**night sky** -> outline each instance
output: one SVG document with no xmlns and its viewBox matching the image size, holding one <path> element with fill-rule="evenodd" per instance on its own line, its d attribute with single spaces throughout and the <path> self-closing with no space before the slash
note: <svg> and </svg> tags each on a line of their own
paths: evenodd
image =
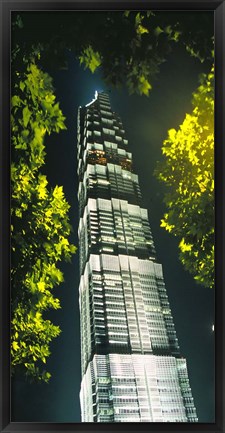
<svg viewBox="0 0 225 433">
<path fill-rule="evenodd" d="M 214 292 L 196 284 L 193 279 L 183 268 L 178 259 L 178 241 L 159 226 L 165 210 L 163 202 L 164 188 L 152 175 L 157 162 L 161 157 L 161 147 L 169 129 L 178 127 L 183 120 L 186 113 L 191 111 L 191 96 L 198 86 L 199 73 L 206 71 L 209 65 L 200 63 L 197 59 L 192 58 L 182 49 L 177 47 L 162 66 L 148 98 L 144 96 L 129 96 L 126 89 L 114 90 L 105 85 L 101 78 L 101 71 L 95 74 L 80 68 L 73 56 L 68 54 L 69 64 L 68 70 L 56 71 L 53 76 L 56 95 L 66 119 L 67 130 L 46 139 L 46 165 L 42 171 L 46 173 L 50 185 L 63 185 L 66 198 L 70 205 L 70 220 L 74 231 L 70 240 L 78 246 L 77 232 L 78 220 L 76 161 L 76 132 L 77 110 L 79 105 L 85 105 L 93 99 L 95 90 L 109 92 L 112 107 L 121 117 L 133 156 L 134 168 L 139 177 L 144 204 L 149 210 L 149 217 L 156 248 L 158 262 L 163 264 L 165 281 L 182 355 L 187 358 L 188 371 L 199 422 L 214 422 L 214 335 L 211 328 L 214 321 Z M 79 392 L 80 388 L 80 341 L 78 289 L 79 285 L 78 252 L 73 258 L 71 263 L 62 264 L 65 282 L 55 289 L 55 296 L 61 300 L 61 310 L 48 312 L 48 317 L 62 329 L 62 333 L 51 345 L 52 354 L 47 363 L 47 369 L 53 374 L 49 384 L 28 384 L 18 377 L 12 381 L 12 421 L 73 422 L 80 422 Z"/>
</svg>

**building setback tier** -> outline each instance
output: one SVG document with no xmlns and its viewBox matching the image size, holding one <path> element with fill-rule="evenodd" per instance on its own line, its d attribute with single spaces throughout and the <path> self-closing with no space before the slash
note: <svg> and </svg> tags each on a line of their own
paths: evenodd
<svg viewBox="0 0 225 433">
<path fill-rule="evenodd" d="M 89 364 L 81 383 L 81 397 L 82 411 L 85 421 L 92 422 L 196 422 L 196 411 L 194 405 L 188 377 L 187 368 L 185 359 L 180 359 L 170 356 L 165 356 L 130 354 L 109 354 L 105 355 L 95 355 L 93 359 Z M 92 393 L 89 392 L 91 387 Z"/>
</svg>

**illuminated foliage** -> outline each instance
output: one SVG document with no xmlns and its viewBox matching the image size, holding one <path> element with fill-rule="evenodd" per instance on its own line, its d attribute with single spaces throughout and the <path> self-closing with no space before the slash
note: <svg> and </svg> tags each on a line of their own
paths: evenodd
<svg viewBox="0 0 225 433">
<path fill-rule="evenodd" d="M 93 74 L 97 68 L 101 65 L 101 58 L 99 53 L 94 51 L 92 47 L 90 46 L 88 46 L 88 47 L 84 49 L 80 57 L 79 56 L 80 64 L 82 64 L 83 62 L 85 69 L 88 68 L 90 69 Z"/>
<path fill-rule="evenodd" d="M 164 62 L 167 55 L 170 51 L 170 46 L 174 41 L 174 34 L 176 25 L 172 28 L 162 24 L 161 32 L 158 32 L 158 26 L 155 21 L 155 14 L 149 11 L 145 12 L 130 12 L 128 11 L 123 14 L 110 14 L 103 23 L 105 38 L 100 40 L 97 36 L 92 42 L 95 52 L 97 51 L 101 59 L 101 66 L 104 79 L 108 84 L 116 86 L 126 85 L 130 94 L 136 93 L 148 96 L 152 86 L 151 82 L 155 76 L 159 71 L 160 64 Z"/>
<path fill-rule="evenodd" d="M 165 196 L 165 202 L 168 210 L 161 223 L 166 230 L 179 238 L 180 259 L 184 266 L 194 277 L 196 281 L 207 287 L 214 287 L 214 80 L 214 73 L 213 68 L 209 75 L 202 75 L 200 85 L 193 96 L 193 112 L 187 115 L 178 130 L 172 129 L 168 131 L 168 138 L 164 141 L 162 151 L 165 159 L 157 165 L 156 176 L 167 186 L 168 192 Z"/>
<path fill-rule="evenodd" d="M 59 327 L 54 325 L 47 319 L 46 311 L 51 308 L 56 309 L 60 308 L 60 301 L 52 295 L 52 289 L 63 281 L 63 275 L 56 264 L 63 259 L 68 260 L 75 251 L 75 247 L 69 243 L 68 238 L 71 230 L 68 219 L 68 213 L 69 205 L 65 199 L 62 187 L 49 188 L 47 178 L 40 170 L 45 162 L 45 148 L 44 139 L 45 135 L 65 129 L 64 117 L 54 96 L 51 77 L 36 66 L 35 62 L 31 62 L 24 73 L 16 73 L 11 105 L 12 145 L 11 183 L 12 192 L 11 211 L 12 282 L 11 357 L 12 373 L 21 370 L 32 379 L 48 381 L 51 375 L 43 367 L 50 352 L 49 346 L 52 339 L 58 336 L 60 332 Z"/>
<path fill-rule="evenodd" d="M 66 50 L 72 52 L 82 65 L 93 73 L 101 68 L 102 75 L 106 83 L 117 87 L 126 86 L 130 94 L 135 93 L 148 96 L 152 88 L 154 79 L 159 72 L 161 64 L 166 61 L 173 48 L 178 44 L 188 51 L 190 55 L 198 58 L 201 62 L 211 59 L 213 47 L 212 29 L 209 23 L 209 15 L 205 13 L 201 14 L 201 19 L 197 13 L 186 14 L 145 11 L 139 12 L 135 11 L 115 12 L 106 11 L 104 12 L 89 12 L 70 14 L 41 14 L 41 20 L 44 31 L 40 33 L 39 22 L 35 23 L 29 14 L 16 14 L 13 23 L 13 31 L 14 39 L 21 48 L 23 53 L 29 52 L 37 46 L 42 49 L 41 65 L 52 70 L 53 64 L 57 68 L 66 68 Z"/>
</svg>

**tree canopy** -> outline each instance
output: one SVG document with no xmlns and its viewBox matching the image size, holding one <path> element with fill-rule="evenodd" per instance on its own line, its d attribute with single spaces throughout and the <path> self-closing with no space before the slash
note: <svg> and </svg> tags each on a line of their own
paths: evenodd
<svg viewBox="0 0 225 433">
<path fill-rule="evenodd" d="M 62 187 L 49 188 L 46 175 L 40 171 L 45 162 L 45 148 L 44 139 L 45 135 L 65 129 L 64 118 L 54 95 L 51 77 L 39 69 L 33 59 L 27 63 L 25 73 L 17 72 L 12 95 L 11 112 L 12 148 L 11 181 L 12 194 L 11 209 L 12 255 L 11 259 L 12 267 L 12 301 L 11 354 L 12 372 L 23 371 L 32 379 L 48 381 L 51 375 L 43 367 L 50 352 L 49 346 L 52 339 L 59 335 L 60 329 L 45 318 L 45 312 L 50 308 L 56 309 L 60 308 L 60 301 L 53 296 L 52 289 L 63 281 L 63 274 L 56 264 L 63 259 L 68 260 L 75 251 L 75 247 L 69 243 L 68 239 L 71 229 L 68 219 L 68 213 L 69 205 L 65 199 Z"/>
<path fill-rule="evenodd" d="M 126 86 L 130 94 L 135 93 L 148 96 L 154 80 L 159 73 L 161 64 L 166 61 L 174 46 L 178 44 L 202 62 L 212 60 L 213 40 L 213 29 L 211 16 L 205 12 L 200 21 L 196 15 L 186 13 L 186 14 L 151 11 L 118 11 L 86 12 L 66 14 L 54 12 L 47 14 L 43 12 L 36 12 L 37 20 L 31 20 L 29 12 L 14 14 L 14 26 L 13 35 L 14 45 L 25 55 L 38 46 L 42 50 L 41 65 L 48 70 L 54 67 L 63 68 L 67 67 L 66 50 L 74 54 L 84 68 L 88 68 L 94 73 L 96 69 L 101 68 L 103 79 L 107 84 L 115 86 Z M 40 20 L 42 24 L 42 32 L 40 32 Z"/>
<path fill-rule="evenodd" d="M 209 75 L 203 74 L 201 78 L 201 84 L 193 95 L 193 111 L 185 117 L 178 130 L 172 129 L 168 130 L 168 138 L 164 141 L 162 149 L 164 160 L 158 164 L 156 172 L 157 178 L 165 184 L 167 191 L 164 198 L 167 210 L 160 225 L 179 239 L 180 259 L 184 266 L 194 277 L 197 282 L 212 288 L 214 284 L 214 72 L 213 67 Z"/>
</svg>

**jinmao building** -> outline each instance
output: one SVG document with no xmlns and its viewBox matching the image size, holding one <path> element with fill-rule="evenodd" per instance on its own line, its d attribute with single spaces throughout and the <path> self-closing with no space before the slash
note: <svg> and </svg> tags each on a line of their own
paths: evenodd
<svg viewBox="0 0 225 433">
<path fill-rule="evenodd" d="M 81 404 L 82 422 L 198 422 L 189 381 L 186 360 L 181 356 L 171 311 L 165 286 L 161 264 L 157 262 L 154 244 L 148 218 L 148 211 L 143 207 L 138 178 L 132 168 L 132 157 L 120 117 L 111 108 L 108 94 L 96 92 L 95 99 L 84 107 L 79 107 L 78 118 L 78 164 L 79 186 L 78 192 L 80 219 L 79 224 L 80 276 L 79 294 L 80 298 L 82 376 L 80 398 Z"/>
</svg>

